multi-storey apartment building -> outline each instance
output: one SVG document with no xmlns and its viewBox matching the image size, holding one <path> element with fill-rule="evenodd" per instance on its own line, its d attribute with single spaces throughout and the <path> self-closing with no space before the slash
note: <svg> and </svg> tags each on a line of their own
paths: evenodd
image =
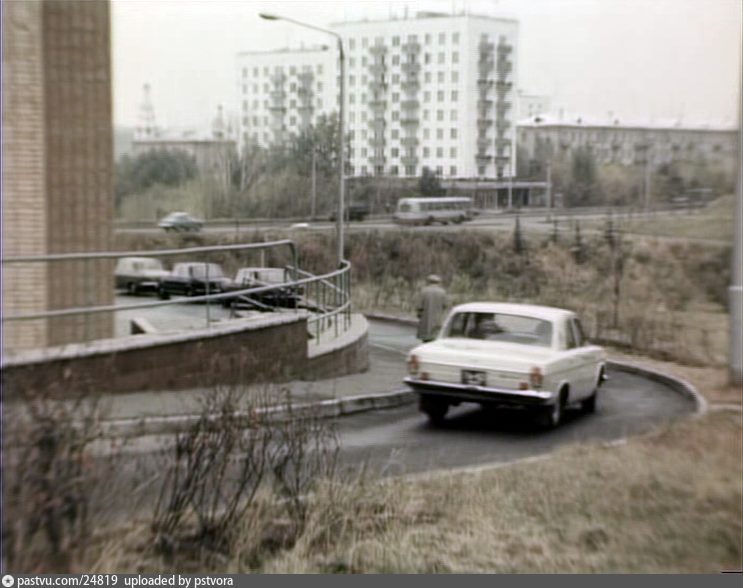
<svg viewBox="0 0 743 588">
<path fill-rule="evenodd" d="M 353 175 L 419 176 L 425 167 L 444 177 L 501 177 L 510 175 L 513 149 L 514 99 L 517 28 L 516 21 L 469 15 L 446 15 L 435 13 L 419 13 L 414 19 L 341 23 L 334 26 L 343 38 L 346 49 L 348 98 L 347 111 L 348 129 L 351 137 L 350 164 Z"/>
<path fill-rule="evenodd" d="M 295 134 L 316 121 L 319 115 L 338 111 L 338 79 L 337 52 L 333 46 L 306 49 L 240 53 L 237 58 L 238 78 L 240 101 L 240 142 L 243 146 L 251 142 L 264 146 L 284 143 L 290 134 Z"/>
<path fill-rule="evenodd" d="M 677 121 L 627 121 L 615 117 L 603 119 L 579 115 L 559 115 L 541 114 L 519 121 L 517 133 L 519 146 L 530 159 L 552 157 L 560 154 L 569 155 L 575 149 L 582 146 L 589 146 L 598 163 L 614 163 L 622 165 L 649 164 L 656 166 L 673 162 L 696 162 L 702 160 L 719 165 L 721 170 L 733 177 L 738 163 L 737 142 L 737 126 L 685 125 Z"/>
<path fill-rule="evenodd" d="M 414 18 L 339 23 L 332 26 L 342 36 L 346 55 L 346 127 L 350 137 L 349 174 L 418 177 L 425 167 L 445 178 L 469 177 L 500 178 L 509 176 L 513 168 L 517 39 L 517 21 L 480 16 L 420 13 Z M 251 139 L 265 145 L 280 141 L 321 112 L 337 111 L 338 69 L 337 51 L 295 51 L 240 54 L 238 60 L 242 102 L 242 140 Z M 301 102 L 308 90 L 325 94 Z M 312 75 L 316 77 L 303 85 L 300 74 Z M 302 119 L 300 107 L 312 110 Z"/>
</svg>

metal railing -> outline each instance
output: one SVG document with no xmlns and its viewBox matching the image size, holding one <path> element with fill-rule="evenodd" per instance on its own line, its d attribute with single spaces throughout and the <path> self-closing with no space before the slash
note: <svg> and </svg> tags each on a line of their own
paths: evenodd
<svg viewBox="0 0 743 588">
<path fill-rule="evenodd" d="M 283 283 L 249 287 L 210 293 L 209 263 L 205 262 L 206 272 L 204 276 L 205 294 L 176 299 L 159 299 L 144 303 L 86 306 L 8 315 L 3 312 L 2 323 L 84 315 L 86 323 L 85 332 L 89 332 L 87 325 L 88 319 L 91 315 L 199 302 L 205 302 L 205 313 L 206 325 L 210 327 L 210 304 L 215 301 L 224 301 L 279 290 L 304 291 L 304 306 L 312 313 L 307 323 L 315 328 L 315 340 L 319 343 L 323 333 L 327 331 L 328 326 L 335 325 L 335 336 L 348 329 L 351 321 L 350 262 L 344 260 L 338 269 L 321 275 L 314 275 L 299 268 L 296 244 L 290 240 L 218 246 L 208 246 L 177 249 L 58 254 L 7 257 L 0 260 L 3 266 L 9 265 L 79 261 L 84 261 L 84 284 L 90 284 L 91 264 L 96 261 L 118 259 L 129 257 L 151 257 L 155 258 L 202 254 L 262 250 L 286 247 L 291 252 L 292 264 L 286 268 L 292 279 Z M 302 306 L 299 301 L 293 306 L 296 313 Z"/>
</svg>

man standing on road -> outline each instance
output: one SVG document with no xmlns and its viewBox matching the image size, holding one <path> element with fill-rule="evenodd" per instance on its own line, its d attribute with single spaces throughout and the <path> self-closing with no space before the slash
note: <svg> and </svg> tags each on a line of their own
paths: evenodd
<svg viewBox="0 0 743 588">
<path fill-rule="evenodd" d="M 445 291 L 440 285 L 441 279 L 438 275 L 432 274 L 427 277 L 428 285 L 422 289 L 419 303 L 417 307 L 417 314 L 419 321 L 417 334 L 417 338 L 425 342 L 432 341 L 436 336 L 442 325 L 444 315 L 444 311 L 447 305 L 447 296 Z"/>
</svg>

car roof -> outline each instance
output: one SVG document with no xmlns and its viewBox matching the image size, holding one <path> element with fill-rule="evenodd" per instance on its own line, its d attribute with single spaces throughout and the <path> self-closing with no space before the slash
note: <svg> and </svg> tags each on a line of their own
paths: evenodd
<svg viewBox="0 0 743 588">
<path fill-rule="evenodd" d="M 479 302 L 473 302 L 460 305 L 452 309 L 452 312 L 485 312 L 524 316 L 538 318 L 544 320 L 553 321 L 574 316 L 573 312 L 568 310 L 551 307 L 527 304 L 507 303 Z"/>
<path fill-rule="evenodd" d="M 119 259 L 120 262 L 124 261 L 133 262 L 139 262 L 160 261 L 159 259 L 152 257 L 124 257 Z"/>
</svg>

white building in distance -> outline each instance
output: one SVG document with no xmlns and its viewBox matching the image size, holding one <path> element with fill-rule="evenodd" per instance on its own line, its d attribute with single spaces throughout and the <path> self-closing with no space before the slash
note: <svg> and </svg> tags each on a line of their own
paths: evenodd
<svg viewBox="0 0 743 588">
<path fill-rule="evenodd" d="M 297 134 L 305 127 L 314 123 L 319 115 L 338 111 L 338 57 L 334 44 L 330 48 L 325 46 L 293 50 L 288 49 L 266 52 L 245 52 L 238 54 L 237 62 L 240 103 L 240 128 L 241 144 L 254 143 L 265 147 L 275 144 L 283 144 L 290 134 Z"/>
<path fill-rule="evenodd" d="M 501 178 L 513 175 L 515 142 L 518 22 L 511 20 L 472 15 L 452 15 L 424 12 L 414 18 L 338 23 L 332 26 L 343 38 L 346 57 L 346 123 L 350 137 L 349 172 L 355 176 L 418 177 L 427 168 L 444 178 Z M 265 145 L 281 142 L 320 114 L 337 111 L 338 79 L 337 50 L 281 51 L 262 53 L 242 53 L 237 57 L 241 89 L 241 137 Z"/>
</svg>

